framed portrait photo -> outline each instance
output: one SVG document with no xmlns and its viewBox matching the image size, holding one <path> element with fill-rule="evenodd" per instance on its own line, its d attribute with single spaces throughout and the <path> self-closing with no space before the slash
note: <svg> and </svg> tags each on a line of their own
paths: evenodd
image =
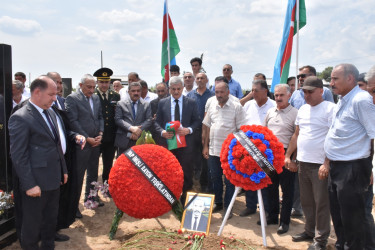
<svg viewBox="0 0 375 250">
<path fill-rule="evenodd" d="M 189 192 L 187 194 L 185 207 L 187 206 L 183 214 L 182 222 L 181 224 L 181 228 L 190 231 L 201 232 L 205 232 L 207 236 L 209 232 L 212 211 L 214 203 L 214 195 Z"/>
</svg>

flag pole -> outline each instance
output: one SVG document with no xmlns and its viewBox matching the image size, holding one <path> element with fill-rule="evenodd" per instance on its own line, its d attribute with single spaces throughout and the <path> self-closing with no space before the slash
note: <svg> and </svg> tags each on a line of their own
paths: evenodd
<svg viewBox="0 0 375 250">
<path fill-rule="evenodd" d="M 168 80 L 170 77 L 170 61 L 171 63 L 170 54 L 170 47 L 169 30 L 169 15 L 168 4 L 168 0 L 165 0 L 166 4 L 166 15 L 167 31 L 167 43 L 168 59 L 168 70 L 167 72 L 168 76 Z"/>
<path fill-rule="evenodd" d="M 297 31 L 297 35 L 296 40 L 297 38 L 296 45 L 296 77 L 297 77 L 299 70 L 298 64 L 299 50 L 299 0 L 296 0 L 296 15 Z M 295 90 L 297 90 L 298 84 L 298 77 L 295 82 Z"/>
</svg>

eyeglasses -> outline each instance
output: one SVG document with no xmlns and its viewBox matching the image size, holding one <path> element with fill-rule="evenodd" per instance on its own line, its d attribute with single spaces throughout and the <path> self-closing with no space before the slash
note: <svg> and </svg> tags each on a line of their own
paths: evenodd
<svg viewBox="0 0 375 250">
<path fill-rule="evenodd" d="M 223 71 L 230 71 L 232 70 L 228 68 L 224 68 Z"/>
<path fill-rule="evenodd" d="M 313 74 L 299 74 L 298 76 L 297 74 L 297 79 L 301 78 L 305 78 L 312 75 Z"/>
<path fill-rule="evenodd" d="M 305 93 L 311 94 L 315 92 L 316 88 L 312 90 L 309 90 L 303 89 L 304 94 L 307 94 Z"/>
<path fill-rule="evenodd" d="M 184 76 L 183 78 L 185 79 L 192 78 L 192 76 Z"/>
</svg>

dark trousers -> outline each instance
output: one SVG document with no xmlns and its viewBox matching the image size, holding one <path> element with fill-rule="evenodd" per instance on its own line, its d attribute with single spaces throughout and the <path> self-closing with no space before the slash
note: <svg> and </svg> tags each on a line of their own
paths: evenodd
<svg viewBox="0 0 375 250">
<path fill-rule="evenodd" d="M 257 208 L 258 200 L 257 191 L 250 191 L 250 190 L 245 192 L 246 203 L 246 207 L 250 209 L 255 211 Z M 264 205 L 265 212 L 269 213 L 270 209 L 269 199 L 268 194 L 268 192 L 267 188 L 261 190 L 262 197 Z"/>
<path fill-rule="evenodd" d="M 369 186 L 372 166 L 370 157 L 351 161 L 330 161 L 329 187 L 330 209 L 337 239 L 336 244 L 336 249 L 375 249 L 375 245 L 371 245 L 369 237 L 375 239 L 374 226 L 374 222 L 366 219 L 365 194 Z"/>
<path fill-rule="evenodd" d="M 197 129 L 194 133 L 194 153 L 195 165 L 194 170 L 195 174 L 200 173 L 200 179 L 201 191 L 204 192 L 208 192 L 212 194 L 213 190 L 211 182 L 209 175 L 209 172 L 207 159 L 204 158 L 202 154 L 203 147 L 202 142 L 202 131 L 201 129 Z"/>
<path fill-rule="evenodd" d="M 86 170 L 87 170 L 86 183 L 85 195 L 85 199 L 89 196 L 90 190 L 94 186 L 90 184 L 94 181 L 97 181 L 98 173 L 98 168 L 100 152 L 100 146 L 92 147 L 87 143 L 83 150 L 81 150 L 80 145 L 76 145 L 76 161 L 77 171 L 76 175 L 78 179 L 78 199 L 80 196 L 82 191 L 83 181 Z"/>
<path fill-rule="evenodd" d="M 210 155 L 208 161 L 209 171 L 210 169 L 211 181 L 212 185 L 215 196 L 215 204 L 222 204 L 223 202 L 223 171 L 221 167 L 220 157 Z M 225 176 L 224 178 L 225 188 L 224 202 L 224 206 L 226 209 L 229 205 L 234 193 L 234 186 Z"/>
<path fill-rule="evenodd" d="M 183 147 L 185 148 L 178 148 L 170 151 L 175 155 L 175 156 L 179 162 L 182 167 L 184 175 L 183 194 L 184 194 L 183 198 L 186 194 L 186 192 L 191 190 L 193 185 L 193 164 L 191 164 L 192 159 L 194 158 L 193 156 L 192 149 L 187 147 Z"/>
<path fill-rule="evenodd" d="M 22 219 L 21 240 L 22 248 L 28 250 L 37 249 L 54 249 L 54 242 L 56 229 L 60 190 L 56 189 L 51 191 L 42 191 L 41 196 L 39 197 L 31 197 L 25 194 L 27 193 L 23 191 L 21 196 L 22 202 L 22 213 L 23 215 Z M 39 248 L 38 243 L 41 239 L 41 247 Z"/>
<path fill-rule="evenodd" d="M 114 157 L 116 149 L 114 146 L 114 142 L 112 141 L 108 141 L 110 142 L 102 142 L 100 146 L 100 152 L 102 156 L 103 167 L 102 176 L 103 183 L 106 181 L 108 181 L 109 174 L 112 167 Z"/>
<path fill-rule="evenodd" d="M 280 219 L 280 223 L 289 224 L 290 222 L 290 218 L 293 201 L 294 187 L 294 181 L 296 173 L 290 171 L 284 168 L 281 174 L 275 176 L 271 185 L 267 187 L 269 203 L 269 218 L 273 219 L 277 219 L 280 212 L 279 195 L 279 184 L 281 187 L 283 195 L 281 212 Z"/>
</svg>

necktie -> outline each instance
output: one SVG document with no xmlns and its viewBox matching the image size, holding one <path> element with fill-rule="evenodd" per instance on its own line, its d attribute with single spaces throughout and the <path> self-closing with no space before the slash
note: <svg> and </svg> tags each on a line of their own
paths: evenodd
<svg viewBox="0 0 375 250">
<path fill-rule="evenodd" d="M 175 114 L 175 119 L 173 120 L 177 121 L 180 121 L 180 112 L 178 100 L 179 99 L 175 99 L 175 104 L 176 102 L 175 108 L 175 112 L 174 116 Z"/>
<path fill-rule="evenodd" d="M 94 113 L 93 108 L 91 105 L 90 101 L 90 97 L 86 97 L 88 101 L 90 107 L 92 111 L 92 113 Z"/>
<path fill-rule="evenodd" d="M 136 116 L 135 110 L 135 106 L 136 102 L 132 102 L 132 107 L 133 117 L 134 121 Z"/>
<path fill-rule="evenodd" d="M 48 124 L 52 132 L 56 142 L 57 142 L 59 138 L 57 132 L 56 128 L 52 122 L 50 117 L 47 111 L 48 110 L 43 110 L 43 112 L 45 115 L 47 119 Z"/>
<path fill-rule="evenodd" d="M 106 101 L 107 100 L 106 95 L 104 92 L 102 95 L 104 100 Z"/>
<path fill-rule="evenodd" d="M 54 101 L 54 105 L 58 108 L 59 108 L 59 106 L 57 102 L 57 101 L 58 100 Z"/>
<path fill-rule="evenodd" d="M 198 220 L 197 222 L 198 218 L 199 217 L 194 217 L 194 221 L 193 230 L 197 230 Z"/>
</svg>

